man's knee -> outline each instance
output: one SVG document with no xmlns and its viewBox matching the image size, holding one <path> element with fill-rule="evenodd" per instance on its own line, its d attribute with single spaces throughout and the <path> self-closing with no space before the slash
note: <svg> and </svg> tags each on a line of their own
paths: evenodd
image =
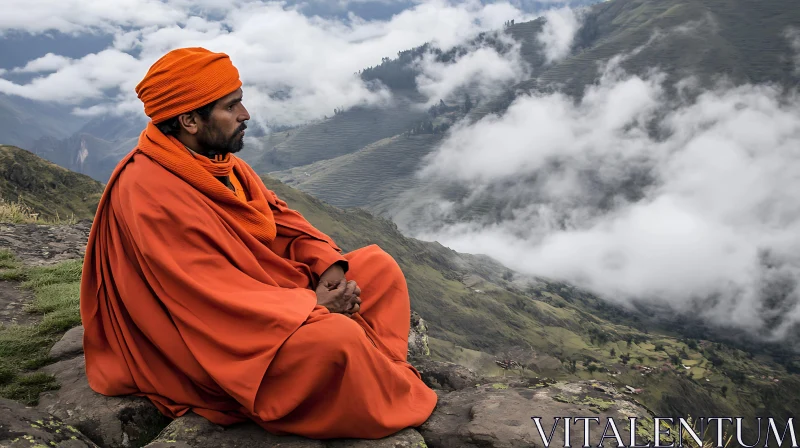
<svg viewBox="0 0 800 448">
<path fill-rule="evenodd" d="M 374 264 L 380 268 L 381 273 L 390 276 L 395 279 L 406 281 L 402 270 L 396 260 L 392 256 L 377 245 L 373 245 L 369 246 L 370 252 L 370 264 Z"/>
<path fill-rule="evenodd" d="M 318 322 L 309 325 L 312 326 L 318 326 L 316 333 L 318 339 L 315 343 L 317 355 L 326 360 L 342 365 L 346 364 L 348 357 L 364 349 L 365 344 L 369 344 L 365 331 L 353 319 L 341 314 L 331 314 L 330 316 Z"/>
</svg>

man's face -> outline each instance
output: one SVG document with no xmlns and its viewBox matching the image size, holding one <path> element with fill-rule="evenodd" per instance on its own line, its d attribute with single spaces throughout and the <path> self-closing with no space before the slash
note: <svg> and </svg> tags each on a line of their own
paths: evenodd
<svg viewBox="0 0 800 448">
<path fill-rule="evenodd" d="M 202 124 L 197 135 L 197 140 L 200 146 L 199 150 L 207 156 L 222 155 L 239 152 L 243 147 L 244 141 L 244 131 L 247 127 L 245 122 L 250 119 L 249 114 L 242 103 L 242 89 L 237 90 L 218 100 L 207 120 L 199 119 Z"/>
</svg>

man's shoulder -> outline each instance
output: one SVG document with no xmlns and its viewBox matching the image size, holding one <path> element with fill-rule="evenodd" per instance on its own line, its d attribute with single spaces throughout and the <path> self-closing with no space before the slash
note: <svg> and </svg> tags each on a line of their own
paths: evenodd
<svg viewBox="0 0 800 448">
<path fill-rule="evenodd" d="M 176 182 L 178 178 L 162 166 L 151 159 L 142 153 L 135 153 L 122 168 L 116 181 L 117 187 L 122 190 L 128 190 L 132 189 L 141 190 L 154 190 L 163 192 L 165 188 L 179 188 L 183 182 Z"/>
</svg>

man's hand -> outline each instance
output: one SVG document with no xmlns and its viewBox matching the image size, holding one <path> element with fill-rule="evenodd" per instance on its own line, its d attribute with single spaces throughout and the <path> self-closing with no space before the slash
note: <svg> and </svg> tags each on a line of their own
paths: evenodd
<svg viewBox="0 0 800 448">
<path fill-rule="evenodd" d="M 350 316 L 359 311 L 361 300 L 359 296 L 361 292 L 355 281 L 347 281 L 343 279 L 332 289 L 330 284 L 320 282 L 316 290 L 317 300 L 318 304 L 326 307 L 332 313 L 338 313 Z"/>
<path fill-rule="evenodd" d="M 344 270 L 340 264 L 334 263 L 320 276 L 319 285 L 326 285 L 330 289 L 332 289 L 339 285 L 339 283 L 345 280 L 345 275 Z"/>
</svg>

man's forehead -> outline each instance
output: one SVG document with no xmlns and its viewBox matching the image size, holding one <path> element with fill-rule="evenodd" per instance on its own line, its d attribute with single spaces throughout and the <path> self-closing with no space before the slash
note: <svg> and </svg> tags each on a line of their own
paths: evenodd
<svg viewBox="0 0 800 448">
<path fill-rule="evenodd" d="M 243 94 L 243 92 L 242 88 L 237 89 L 237 90 L 232 92 L 218 100 L 218 103 L 223 103 L 235 100 L 242 98 Z"/>
</svg>

